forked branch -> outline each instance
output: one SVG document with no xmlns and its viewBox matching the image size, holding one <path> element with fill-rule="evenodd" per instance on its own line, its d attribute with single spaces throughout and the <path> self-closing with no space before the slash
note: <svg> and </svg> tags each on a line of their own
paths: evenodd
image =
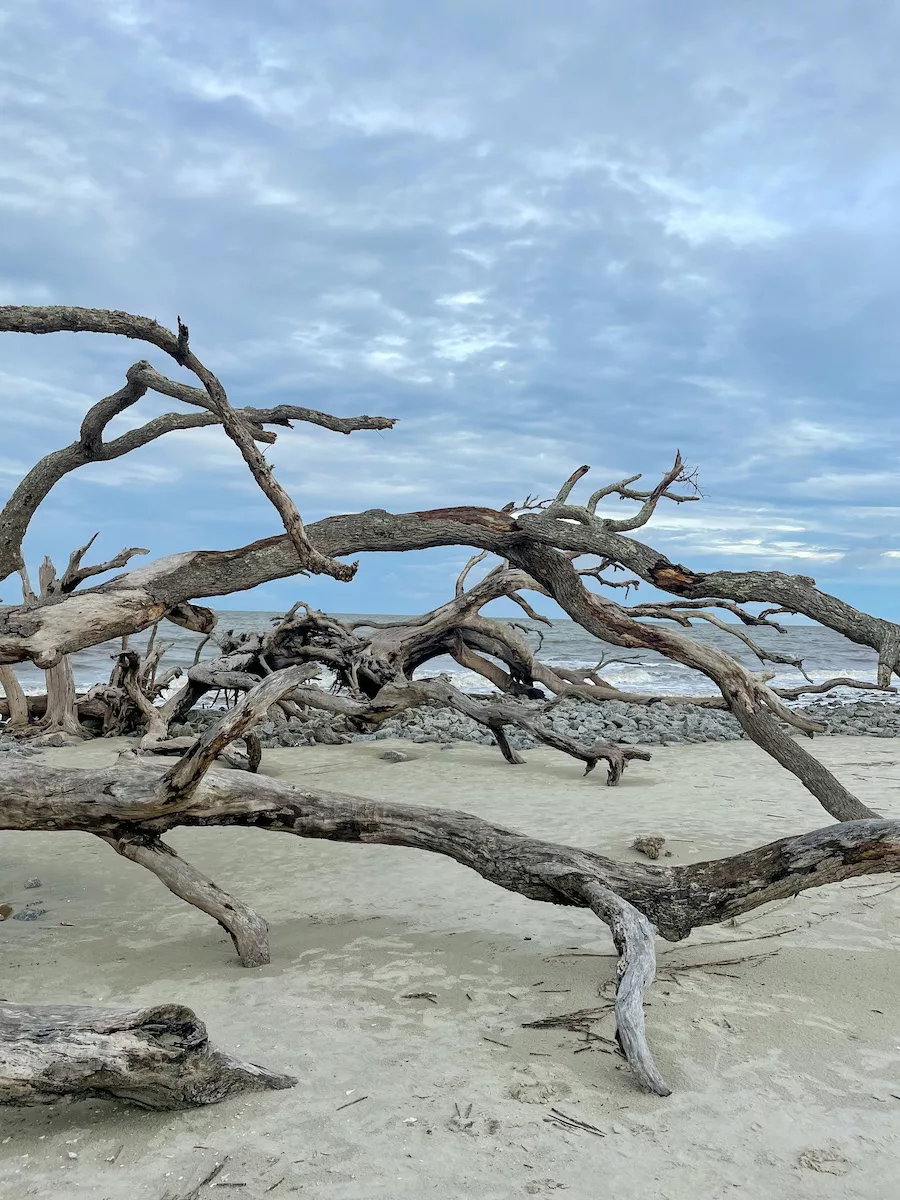
<svg viewBox="0 0 900 1200">
<path fill-rule="evenodd" d="M 107 310 L 58 307 L 0 306 L 0 331 L 39 334 L 67 331 L 111 334 L 141 340 L 158 347 L 196 375 L 204 386 L 200 389 L 166 379 L 143 360 L 129 368 L 125 387 L 94 405 L 83 420 L 78 442 L 45 458 L 28 474 L 0 512 L 0 580 L 22 567 L 21 544 L 36 508 L 61 477 L 87 462 L 113 459 L 172 431 L 220 423 L 238 447 L 257 483 L 276 508 L 301 562 L 298 569 L 328 573 L 339 579 L 352 578 L 354 568 L 320 553 L 308 540 L 297 508 L 277 481 L 256 442 L 273 442 L 276 436 L 263 428 L 267 423 L 288 427 L 294 419 L 345 433 L 360 429 L 385 429 L 394 425 L 391 419 L 375 417 L 340 418 L 299 406 L 280 405 L 270 409 L 233 409 L 219 380 L 191 351 L 187 326 L 179 320 L 177 335 L 149 318 Z M 136 403 L 151 389 L 205 410 L 198 414 L 166 414 L 109 442 L 102 437 L 111 420 Z"/>
</svg>

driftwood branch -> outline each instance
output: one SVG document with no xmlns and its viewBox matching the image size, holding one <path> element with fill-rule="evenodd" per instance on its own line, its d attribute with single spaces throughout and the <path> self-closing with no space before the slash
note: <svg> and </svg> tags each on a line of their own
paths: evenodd
<svg viewBox="0 0 900 1200">
<path fill-rule="evenodd" d="M 608 888 L 597 884 L 585 885 L 584 898 L 594 913 L 609 926 L 619 956 L 615 1008 L 618 1041 L 642 1088 L 662 1096 L 670 1095 L 671 1090 L 660 1075 L 647 1043 L 644 1010 L 645 993 L 655 978 L 656 964 L 653 927 L 644 915 Z"/>
<path fill-rule="evenodd" d="M 165 805 L 178 805 L 189 799 L 218 755 L 233 741 L 244 736 L 255 724 L 264 718 L 270 706 L 295 690 L 298 684 L 308 678 L 309 672 L 307 666 L 297 666 L 274 674 L 248 692 L 238 704 L 215 725 L 210 728 L 163 778 L 160 793 Z"/>
<path fill-rule="evenodd" d="M 103 840 L 121 856 L 147 869 L 157 876 L 172 893 L 215 919 L 230 936 L 243 966 L 254 967 L 269 964 L 268 929 L 264 919 L 241 901 L 227 893 L 180 856 L 159 837 L 136 836 L 123 830 L 118 836 L 103 836 Z"/>
<path fill-rule="evenodd" d="M 0 1004 L 0 1104 L 31 1105 L 51 1103 L 63 1098 L 94 1097 L 123 1099 L 148 1109 L 170 1110 L 216 1103 L 238 1093 L 292 1087 L 296 1080 L 237 1058 L 211 1047 L 203 1022 L 188 1008 L 167 1003 L 142 1009 L 109 1009 L 67 1005 L 26 1006 L 4 1002 Z"/>
<path fill-rule="evenodd" d="M 652 976 L 653 960 L 646 920 L 669 940 L 681 939 L 697 926 L 716 923 L 814 887 L 862 875 L 900 871 L 900 821 L 875 820 L 844 822 L 719 860 L 668 867 L 614 861 L 591 852 L 534 839 L 461 812 L 365 800 L 256 776 L 208 770 L 188 797 L 172 805 L 158 771 L 142 763 L 99 770 L 56 769 L 27 762 L 10 764 L 0 777 L 0 827 L 5 829 L 84 830 L 113 841 L 127 827 L 133 835 L 154 838 L 177 826 L 242 826 L 326 840 L 404 846 L 446 855 L 504 889 L 544 902 L 591 909 L 610 926 L 622 959 L 618 1006 L 622 1046 L 640 1081 L 654 1091 L 666 1092 L 646 1047 L 637 1008 Z"/>
<path fill-rule="evenodd" d="M 428 545 L 477 544 L 498 554 L 559 603 L 568 615 L 601 640 L 627 649 L 650 648 L 711 678 L 747 735 L 801 780 L 836 820 L 862 819 L 875 815 L 780 726 L 779 718 L 809 733 L 820 727 L 784 705 L 778 696 L 724 652 L 682 634 L 635 620 L 627 609 L 587 590 L 569 556 L 533 535 L 534 523 L 549 518 L 476 509 L 452 509 L 396 516 L 376 511 L 322 521 L 312 531 L 332 553 L 345 553 L 349 545 L 361 549 L 409 549 Z M 295 548 L 277 538 L 232 551 L 175 555 L 80 594 L 76 608 L 70 608 L 73 599 L 34 609 L 0 609 L 0 663 L 31 659 L 39 666 L 53 665 L 65 651 L 94 643 L 105 637 L 150 625 L 188 597 L 245 589 L 265 579 L 297 573 Z M 463 602 L 482 597 L 493 582 L 490 576 L 461 597 Z M 552 521 L 555 531 L 582 528 L 568 521 Z M 373 680 L 371 695 L 383 684 Z"/>
<path fill-rule="evenodd" d="M 310 423 L 338 432 L 390 429 L 393 419 L 365 416 L 342 418 L 300 406 L 280 405 L 270 408 L 232 408 L 220 382 L 191 352 L 186 327 L 180 323 L 177 335 L 147 318 L 107 310 L 0 305 L 0 332 L 47 333 L 64 331 L 104 333 L 148 341 L 194 372 L 205 386 L 201 389 L 166 379 L 146 361 L 137 362 L 127 371 L 125 387 L 93 405 L 83 420 L 78 441 L 45 457 L 28 473 L 0 511 L 0 581 L 22 567 L 22 541 L 36 509 L 59 479 L 86 463 L 113 460 L 170 432 L 220 424 L 236 444 L 255 478 L 286 523 L 288 534 L 314 570 L 326 569 L 340 578 L 350 578 L 351 568 L 344 564 L 332 564 L 307 542 L 296 508 L 275 480 L 256 442 L 275 442 L 275 434 L 264 427 L 271 424 L 290 428 L 292 420 Z M 102 440 L 110 421 L 140 400 L 149 389 L 201 408 L 201 413 L 167 413 L 110 441 Z M 112 560 L 109 569 L 125 564 Z"/>
</svg>

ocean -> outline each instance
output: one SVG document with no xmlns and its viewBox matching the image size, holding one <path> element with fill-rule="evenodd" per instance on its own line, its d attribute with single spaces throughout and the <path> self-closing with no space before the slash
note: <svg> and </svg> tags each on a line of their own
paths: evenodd
<svg viewBox="0 0 900 1200">
<path fill-rule="evenodd" d="M 541 637 L 540 658 L 550 665 L 575 666 L 595 665 L 602 658 L 617 660 L 602 670 L 603 677 L 622 689 L 641 693 L 710 694 L 716 690 L 705 676 L 650 651 L 624 651 L 601 642 L 570 620 L 555 620 L 550 628 L 532 621 L 510 619 L 529 630 L 530 639 L 536 648 Z M 811 625 L 789 625 L 783 635 L 765 627 L 747 630 L 760 645 L 801 657 L 811 679 L 816 683 L 837 675 L 874 682 L 877 657 L 872 649 L 854 644 L 833 630 Z M 121 645 L 110 641 L 73 655 L 76 685 L 80 691 L 108 678 L 112 662 Z M 201 637 L 164 621 L 157 635 L 169 645 L 161 667 L 190 666 Z M 763 669 L 753 654 L 735 637 L 699 621 L 691 633 L 698 641 L 723 648 L 750 669 Z M 219 613 L 219 629 L 241 632 L 269 629 L 282 615 L 273 612 L 224 610 Z M 464 691 L 491 690 L 482 676 L 463 670 L 450 658 L 435 659 L 418 673 L 424 676 L 445 673 Z M 27 663 L 15 668 L 24 689 L 30 693 L 44 691 L 42 672 Z M 804 678 L 793 668 L 766 664 L 766 669 L 776 669 L 775 685 L 796 687 Z M 402 619 L 391 615 L 337 614 L 343 619 L 379 622 Z M 131 647 L 140 650 L 146 645 L 148 633 L 132 636 Z M 210 641 L 204 649 L 202 658 L 215 657 L 218 649 Z M 863 693 L 854 690 L 854 697 L 862 698 Z"/>
</svg>

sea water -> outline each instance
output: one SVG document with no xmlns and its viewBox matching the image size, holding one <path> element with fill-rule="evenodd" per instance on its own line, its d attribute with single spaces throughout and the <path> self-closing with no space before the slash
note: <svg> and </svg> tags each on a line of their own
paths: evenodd
<svg viewBox="0 0 900 1200">
<path fill-rule="evenodd" d="M 592 667 L 603 661 L 602 677 L 623 690 L 640 693 L 709 694 L 717 690 L 705 676 L 649 650 L 625 650 L 603 643 L 571 620 L 554 620 L 549 627 L 531 620 L 509 620 L 527 633 L 528 639 L 542 661 L 551 666 Z M 838 675 L 874 682 L 877 656 L 871 648 L 857 645 L 837 633 L 821 626 L 785 625 L 785 634 L 764 626 L 745 630 L 761 646 L 802 659 L 807 675 L 816 683 Z M 800 671 L 790 667 L 759 662 L 750 650 L 731 634 L 700 622 L 688 631 L 666 621 L 665 627 L 726 651 L 751 670 L 776 670 L 774 685 L 790 687 L 805 683 Z M 106 679 L 122 643 L 115 641 L 94 646 L 72 656 L 76 685 L 80 691 Z M 190 667 L 202 637 L 163 621 L 156 637 L 168 645 L 161 667 Z M 217 632 L 231 632 L 270 631 L 281 615 L 273 612 L 221 610 Z M 449 657 L 434 659 L 417 672 L 421 677 L 444 673 L 461 689 L 471 691 L 491 690 L 486 681 L 478 674 L 464 670 Z M 14 668 L 24 688 L 30 693 L 44 691 L 43 673 L 28 663 Z M 342 620 L 381 623 L 403 619 L 397 616 L 366 614 L 337 614 Z M 148 632 L 131 637 L 129 647 L 140 651 L 147 645 Z M 211 658 L 220 653 L 213 639 L 204 646 L 202 658 Z"/>
</svg>

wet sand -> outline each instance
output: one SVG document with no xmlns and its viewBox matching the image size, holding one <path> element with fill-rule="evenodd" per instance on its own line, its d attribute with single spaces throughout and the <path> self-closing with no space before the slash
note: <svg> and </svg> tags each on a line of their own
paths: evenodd
<svg viewBox="0 0 900 1200">
<path fill-rule="evenodd" d="M 522 1029 L 523 1022 L 600 1005 L 611 992 L 616 964 L 607 930 L 586 912 L 558 909 L 503 892 L 449 860 L 408 849 L 331 844 L 254 831 L 212 830 L 173 833 L 171 842 L 210 876 L 260 910 L 270 924 L 273 964 L 253 971 L 239 968 L 228 939 L 211 920 L 171 896 L 157 880 L 86 834 L 0 834 L 0 901 L 40 901 L 49 911 L 41 921 L 0 925 L 2 995 L 11 1001 L 134 1004 L 179 1001 L 197 1010 L 217 1044 L 299 1077 L 297 1087 L 186 1113 L 156 1114 L 95 1100 L 47 1109 L 0 1110 L 0 1196 L 156 1200 L 186 1196 L 227 1155 L 216 1183 L 241 1200 L 296 1195 L 347 1200 L 550 1196 L 690 1200 L 856 1197 L 874 1200 L 893 1194 L 900 1165 L 900 892 L 886 875 L 821 889 L 740 918 L 736 925 L 704 928 L 676 947 L 660 941 L 659 975 L 646 1010 L 651 1045 L 674 1094 L 666 1100 L 642 1094 L 605 1042 L 590 1050 L 573 1031 Z M 813 798 L 753 745 L 742 743 L 655 748 L 652 763 L 633 763 L 617 790 L 550 750 L 529 751 L 526 766 L 508 767 L 495 749 L 394 743 L 412 756 L 406 763 L 383 763 L 383 742 L 266 752 L 263 768 L 273 775 L 369 796 L 465 809 L 533 834 L 629 859 L 636 834 L 664 834 L 675 863 L 718 856 L 830 822 Z M 866 802 L 887 815 L 900 816 L 900 753 L 888 738 L 817 738 L 816 751 Z M 84 765 L 112 760 L 120 744 L 107 741 L 46 754 L 46 761 Z M 606 1136 L 566 1131 L 547 1120 L 551 1106 L 598 1127 Z M 42 889 L 22 891 L 27 877 L 40 876 Z M 594 1030 L 612 1037 L 608 1016 Z"/>
</svg>

